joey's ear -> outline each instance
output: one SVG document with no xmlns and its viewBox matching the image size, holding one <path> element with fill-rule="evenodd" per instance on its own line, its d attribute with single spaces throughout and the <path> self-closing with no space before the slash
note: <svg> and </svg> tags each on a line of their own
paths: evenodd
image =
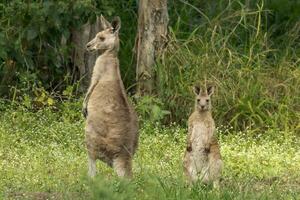
<svg viewBox="0 0 300 200">
<path fill-rule="evenodd" d="M 214 86 L 208 86 L 207 89 L 207 93 L 210 97 L 214 92 Z"/>
<path fill-rule="evenodd" d="M 193 91 L 195 95 L 199 95 L 200 94 L 200 90 L 201 90 L 199 86 L 194 86 L 193 89 Z"/>
<path fill-rule="evenodd" d="M 111 23 L 112 29 L 113 27 L 113 32 L 116 33 L 118 33 L 121 27 L 121 21 L 119 16 L 115 16 L 117 17 L 114 17 Z"/>
<path fill-rule="evenodd" d="M 111 28 L 111 24 L 103 17 L 103 15 L 100 16 L 100 21 L 102 29 L 104 30 L 110 28 Z"/>
</svg>

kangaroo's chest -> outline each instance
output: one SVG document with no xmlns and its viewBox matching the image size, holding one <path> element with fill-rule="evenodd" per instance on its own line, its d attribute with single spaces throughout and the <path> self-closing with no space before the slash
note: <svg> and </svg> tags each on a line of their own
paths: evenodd
<svg viewBox="0 0 300 200">
<path fill-rule="evenodd" d="M 122 90 L 122 82 L 121 78 L 119 74 L 118 65 L 117 59 L 112 58 L 104 56 L 100 56 L 97 60 L 94 68 L 93 75 L 94 82 L 96 83 L 95 87 L 92 92 L 88 104 L 89 106 L 98 111 L 105 110 L 115 110 L 119 109 L 123 106 L 126 106 L 126 102 L 124 93 Z"/>
<path fill-rule="evenodd" d="M 204 122 L 198 122 L 194 124 L 193 125 L 192 133 L 191 138 L 192 146 L 193 150 L 200 151 L 204 149 L 209 147 L 209 145 L 211 138 L 213 135 L 214 128 L 212 124 L 208 122 L 202 121 Z"/>
<path fill-rule="evenodd" d="M 113 109 L 111 110 L 121 109 L 121 107 L 126 106 L 126 101 L 121 89 L 120 84 L 117 83 L 119 82 L 113 81 L 105 81 L 103 82 L 99 81 L 92 93 L 89 101 L 89 105 L 98 110 L 109 109 L 107 110 Z"/>
</svg>

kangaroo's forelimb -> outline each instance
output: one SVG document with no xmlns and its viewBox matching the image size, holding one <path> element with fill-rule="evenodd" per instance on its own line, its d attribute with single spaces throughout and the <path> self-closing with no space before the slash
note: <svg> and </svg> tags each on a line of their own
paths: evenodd
<svg viewBox="0 0 300 200">
<path fill-rule="evenodd" d="M 100 81 L 96 80 L 98 81 L 94 81 L 96 82 L 92 84 L 91 85 L 88 90 L 88 91 L 85 96 L 83 103 L 82 113 L 85 119 L 87 117 L 88 113 L 87 109 L 88 103 L 90 96 L 92 93 L 94 89 L 98 83 Z"/>
</svg>

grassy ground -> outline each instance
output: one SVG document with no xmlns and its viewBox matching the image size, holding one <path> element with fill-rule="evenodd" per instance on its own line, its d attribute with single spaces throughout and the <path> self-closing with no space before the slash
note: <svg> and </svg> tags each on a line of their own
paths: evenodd
<svg viewBox="0 0 300 200">
<path fill-rule="evenodd" d="M 168 127 L 144 124 L 141 129 L 140 146 L 134 160 L 134 179 L 129 182 L 118 180 L 111 169 L 99 162 L 98 167 L 99 175 L 93 182 L 86 177 L 86 156 L 84 142 L 84 122 L 78 114 L 78 110 L 68 107 L 64 113 L 51 111 L 46 109 L 33 113 L 19 107 L 15 109 L 10 109 L 2 112 L 0 119 L 0 184 L 1 198 L 8 199 L 300 199 L 300 153 L 299 149 L 300 141 L 291 133 L 284 133 L 279 131 L 271 130 L 260 136 L 253 137 L 250 130 L 243 133 L 233 133 L 230 129 L 222 128 L 218 131 L 225 168 L 223 174 L 222 187 L 219 192 L 215 191 L 209 186 L 196 185 L 192 187 L 187 187 L 182 176 L 182 159 L 184 150 L 186 129 L 173 124 Z"/>
</svg>

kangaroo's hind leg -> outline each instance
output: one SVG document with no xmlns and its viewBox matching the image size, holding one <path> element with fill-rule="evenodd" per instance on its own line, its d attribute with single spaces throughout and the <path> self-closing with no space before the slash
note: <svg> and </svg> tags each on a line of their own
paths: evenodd
<svg viewBox="0 0 300 200">
<path fill-rule="evenodd" d="M 87 123 L 85 130 L 86 138 L 86 143 L 88 158 L 88 176 L 93 177 L 96 175 L 96 167 L 97 151 L 95 142 L 96 140 L 96 135 L 97 135 L 95 131 L 94 130 L 92 125 Z"/>
<path fill-rule="evenodd" d="M 95 177 L 96 173 L 96 160 L 91 157 L 93 156 L 88 155 L 88 175 L 91 177 Z"/>
<path fill-rule="evenodd" d="M 188 182 L 190 185 L 198 181 L 199 177 L 198 176 L 197 163 L 193 157 L 191 152 L 186 152 L 185 157 L 184 155 L 184 160 L 183 164 L 184 168 L 184 173 L 187 178 Z"/>
<path fill-rule="evenodd" d="M 213 183 L 213 187 L 217 189 L 219 189 L 220 185 L 221 171 L 222 171 L 223 163 L 221 159 L 219 158 L 217 158 L 212 155 L 210 155 L 209 158 L 209 173 L 210 179 Z"/>
<path fill-rule="evenodd" d="M 121 155 L 113 159 L 113 167 L 118 176 L 121 177 L 131 178 L 132 176 L 132 159 L 130 155 Z"/>
</svg>

